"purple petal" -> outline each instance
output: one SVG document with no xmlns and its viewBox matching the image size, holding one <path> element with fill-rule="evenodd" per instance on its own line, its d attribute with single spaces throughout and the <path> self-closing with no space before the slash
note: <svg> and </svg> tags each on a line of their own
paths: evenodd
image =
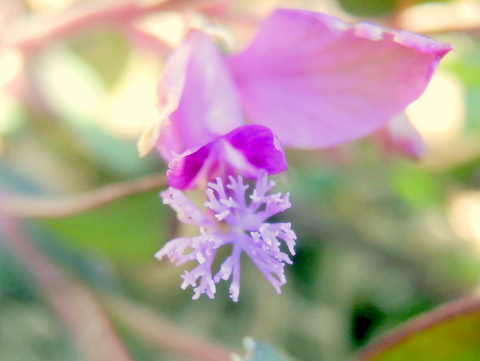
<svg viewBox="0 0 480 361">
<path fill-rule="evenodd" d="M 240 169 L 240 174 L 248 178 L 257 178 L 259 169 L 264 169 L 269 175 L 278 173 L 287 169 L 287 165 L 284 152 L 278 139 L 268 127 L 253 124 L 243 126 L 236 129 L 224 136 L 223 139 L 237 151 L 243 155 L 248 163 L 255 167 L 255 172 L 249 175 L 246 169 L 242 172 Z M 229 160 L 233 164 L 233 160 Z"/>
<path fill-rule="evenodd" d="M 157 90 L 160 110 L 167 108 L 166 118 L 161 125 L 157 148 L 165 159 L 169 161 L 173 158 L 172 152 L 182 153 L 188 149 L 199 147 L 230 131 L 243 124 L 243 119 L 232 77 L 219 51 L 209 36 L 197 30 L 191 30 L 180 47 L 174 52 L 167 62 Z"/>
<path fill-rule="evenodd" d="M 185 189 L 194 188 L 199 181 L 201 180 L 202 176 L 207 177 L 206 172 L 212 172 L 216 167 L 217 169 L 219 163 L 215 161 L 214 157 L 211 157 L 212 152 L 211 151 L 215 142 L 211 142 L 206 145 L 194 151 L 188 151 L 180 155 L 176 155 L 174 159 L 170 162 L 167 174 L 168 183 L 170 187 L 178 189 Z"/>
<path fill-rule="evenodd" d="M 168 181 L 170 186 L 177 189 L 187 189 L 195 187 L 198 183 L 210 181 L 218 177 L 224 178 L 237 172 L 247 178 L 256 178 L 263 169 L 269 174 L 274 174 L 285 170 L 287 166 L 285 155 L 278 140 L 269 128 L 259 125 L 251 124 L 242 126 L 200 148 L 188 151 L 175 157 L 171 162 L 167 174 Z"/>
<path fill-rule="evenodd" d="M 248 48 L 227 61 L 233 73 L 243 105 L 251 122 L 265 125 L 272 129 L 285 146 L 304 148 L 327 147 L 365 136 L 384 125 L 424 91 L 440 59 L 451 50 L 451 46 L 412 33 L 388 31 L 370 24 L 363 23 L 350 26 L 331 16 L 299 10 L 277 10 L 262 26 L 257 36 Z"/>
</svg>

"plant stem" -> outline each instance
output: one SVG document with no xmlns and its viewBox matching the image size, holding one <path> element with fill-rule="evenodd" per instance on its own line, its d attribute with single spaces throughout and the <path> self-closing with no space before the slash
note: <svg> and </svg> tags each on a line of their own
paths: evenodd
<svg viewBox="0 0 480 361">
<path fill-rule="evenodd" d="M 35 198 L 5 194 L 2 200 L 3 204 L 2 208 L 9 216 L 19 218 L 30 218 L 41 219 L 65 217 L 88 211 L 128 196 L 164 187 L 167 185 L 166 176 L 157 174 L 129 181 L 121 182 L 109 185 L 90 192 L 64 199 Z"/>
<path fill-rule="evenodd" d="M 184 11 L 215 3 L 221 2 L 224 0 L 175 0 L 153 1 L 132 1 L 124 0 L 99 3 L 94 2 L 84 5 L 72 7 L 58 14 L 49 16 L 45 15 L 37 15 L 31 19 L 20 18 L 7 25 L 0 36 L 0 47 L 15 48 L 26 53 L 31 52 L 57 39 L 67 37 L 78 32 L 95 26 L 120 25 L 127 23 L 156 12 L 177 11 Z"/>
</svg>

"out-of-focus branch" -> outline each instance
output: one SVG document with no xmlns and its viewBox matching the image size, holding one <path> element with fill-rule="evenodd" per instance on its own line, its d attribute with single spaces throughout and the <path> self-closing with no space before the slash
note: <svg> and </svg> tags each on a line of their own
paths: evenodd
<svg viewBox="0 0 480 361">
<path fill-rule="evenodd" d="M 136 304 L 128 300 L 110 295 L 105 295 L 105 305 L 112 315 L 138 336 L 139 340 L 147 343 L 154 347 L 197 361 L 231 361 L 232 351 L 224 347 L 202 338 L 187 333 L 176 326 L 153 311 L 148 309 L 144 306 Z"/>
<path fill-rule="evenodd" d="M 184 11 L 221 2 L 225 0 L 175 0 L 147 1 L 121 0 L 123 1 L 93 2 L 72 7 L 58 14 L 48 16 L 39 14 L 31 18 L 18 18 L 10 23 L 3 29 L 0 38 L 0 47 L 15 48 L 23 52 L 32 51 L 56 39 L 67 37 L 77 32 L 97 26 L 124 24 L 156 12 L 175 11 Z"/>
<path fill-rule="evenodd" d="M 30 218 L 41 219 L 65 217 L 94 209 L 127 196 L 145 192 L 167 186 L 166 176 L 162 175 L 154 175 L 128 181 L 112 184 L 84 194 L 63 199 L 35 198 L 30 198 L 4 194 L 2 201 L 4 210 L 9 216 L 19 218 Z"/>
<path fill-rule="evenodd" d="M 125 347 L 112 326 L 101 305 L 91 291 L 86 287 L 75 281 L 62 272 L 62 270 L 37 249 L 19 227 L 15 220 L 0 215 L 0 237 L 4 239 L 6 245 L 25 265 L 29 270 L 33 278 L 37 283 L 46 300 L 49 305 L 71 334 L 80 350 L 85 354 L 86 358 L 91 361 L 103 361 L 107 360 L 124 361 L 133 361 Z"/>
</svg>

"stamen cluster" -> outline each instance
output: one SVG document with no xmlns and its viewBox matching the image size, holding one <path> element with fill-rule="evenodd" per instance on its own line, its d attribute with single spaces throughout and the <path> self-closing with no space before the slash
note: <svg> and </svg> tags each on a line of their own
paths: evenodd
<svg viewBox="0 0 480 361">
<path fill-rule="evenodd" d="M 212 299 L 216 291 L 215 283 L 232 278 L 229 297 L 238 302 L 240 287 L 240 254 L 245 253 L 280 294 L 280 288 L 286 281 L 284 274 L 284 265 L 292 263 L 288 254 L 282 250 L 282 241 L 286 246 L 289 254 L 293 256 L 296 236 L 291 227 L 291 223 L 267 223 L 269 218 L 291 207 L 288 192 L 282 197 L 281 193 L 267 194 L 276 184 L 271 180 L 267 181 L 267 174 L 263 171 L 256 181 L 253 191 L 248 196 L 246 192 L 250 186 L 245 184 L 241 175 L 236 178 L 229 176 L 227 185 L 219 176 L 215 182 L 209 182 L 206 194 L 208 199 L 204 204 L 204 213 L 179 190 L 171 188 L 160 194 L 164 202 L 172 207 L 182 221 L 199 227 L 199 235 L 191 238 L 181 237 L 168 242 L 156 255 L 159 260 L 166 256 L 177 265 L 192 261 L 199 262 L 197 266 L 183 274 L 182 289 L 190 286 L 194 287 L 194 300 L 204 293 Z M 232 248 L 231 255 L 224 260 L 215 274 L 211 271 L 219 248 L 230 244 Z"/>
</svg>

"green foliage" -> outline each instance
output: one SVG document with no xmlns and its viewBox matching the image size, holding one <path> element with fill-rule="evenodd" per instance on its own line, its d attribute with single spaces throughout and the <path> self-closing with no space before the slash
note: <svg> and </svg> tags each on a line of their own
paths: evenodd
<svg viewBox="0 0 480 361">
<path fill-rule="evenodd" d="M 4 303 L 0 309 L 0 352 L 2 360 L 9 361 L 62 361 L 66 360 L 77 361 L 84 361 L 52 315 L 45 308 L 40 305 L 9 301 Z"/>
<path fill-rule="evenodd" d="M 389 15 L 393 13 L 397 10 L 404 6 L 405 1 L 401 0 L 368 0 L 364 1 L 348 0 L 338 0 L 338 2 L 342 7 L 346 11 L 353 15 L 363 17 L 375 17 Z M 411 6 L 418 4 L 430 2 L 446 2 L 452 0 L 415 0 L 411 1 L 408 1 L 408 5 Z"/>
<path fill-rule="evenodd" d="M 428 173 L 421 169 L 413 166 L 407 166 L 403 167 L 399 167 L 392 172 L 391 179 L 393 189 L 399 197 L 413 206 L 425 209 L 426 208 L 440 205 L 444 200 L 442 189 L 438 175 Z"/>
<path fill-rule="evenodd" d="M 480 56 L 479 43 L 478 39 L 464 39 L 464 43 L 460 43 L 460 47 L 457 54 L 450 59 L 445 66 L 461 83 L 464 88 L 465 117 L 466 129 L 469 132 L 476 132 L 480 131 L 480 124 L 479 120 L 480 106 L 478 99 L 480 95 Z"/>
<path fill-rule="evenodd" d="M 464 300 L 452 305 L 448 305 L 433 312 L 424 315 L 417 319 L 412 320 L 409 324 L 388 335 L 383 344 L 379 343 L 378 349 L 370 348 L 371 352 L 360 358 L 363 361 L 386 361 L 419 360 L 458 361 L 472 361 L 480 359 L 480 335 L 478 331 L 480 327 L 480 312 L 477 301 L 472 305 L 472 300 Z"/>
<path fill-rule="evenodd" d="M 153 259 L 153 255 L 160 247 L 167 236 L 165 232 L 169 218 L 165 212 L 169 211 L 162 205 L 157 192 L 148 192 L 143 194 L 122 199 L 84 214 L 77 215 L 61 219 L 54 219 L 43 222 L 66 242 L 86 251 L 98 252 L 115 260 L 130 263 L 148 262 Z"/>
<path fill-rule="evenodd" d="M 352 14 L 357 16 L 372 17 L 386 15 L 394 12 L 397 5 L 397 0 L 369 0 L 365 1 L 345 0 L 338 0 L 338 2 L 342 7 L 346 11 Z"/>
<path fill-rule="evenodd" d="M 37 295 L 36 289 L 32 288 L 31 284 L 31 280 L 23 265 L 11 254 L 2 242 L 3 241 L 0 237 L 0 300 L 13 300 L 24 301 L 36 299 Z"/>
<path fill-rule="evenodd" d="M 93 68 L 104 84 L 108 87 L 113 87 L 118 81 L 124 70 L 130 54 L 130 47 L 126 39 L 117 32 L 110 29 L 98 29 L 97 31 L 87 32 L 75 37 L 70 44 L 71 49 L 80 56 Z"/>
<path fill-rule="evenodd" d="M 267 343 L 251 339 L 247 339 L 244 341 L 247 352 L 247 356 L 240 360 L 247 361 L 287 361 L 292 359 L 286 357 L 283 353 Z"/>
<path fill-rule="evenodd" d="M 108 92 L 95 64 L 91 64 L 73 52 L 63 51 L 56 54 L 41 57 L 38 62 L 40 73 L 40 85 L 53 114 L 59 117 L 59 121 L 63 127 L 63 134 L 68 136 L 72 146 L 88 160 L 103 170 L 115 176 L 125 177 L 152 170 L 155 165 L 150 158 L 140 162 L 134 142 L 119 139 L 106 131 L 101 125 L 104 117 L 104 105 L 109 99 Z M 139 123 L 148 119 L 138 119 Z"/>
</svg>

